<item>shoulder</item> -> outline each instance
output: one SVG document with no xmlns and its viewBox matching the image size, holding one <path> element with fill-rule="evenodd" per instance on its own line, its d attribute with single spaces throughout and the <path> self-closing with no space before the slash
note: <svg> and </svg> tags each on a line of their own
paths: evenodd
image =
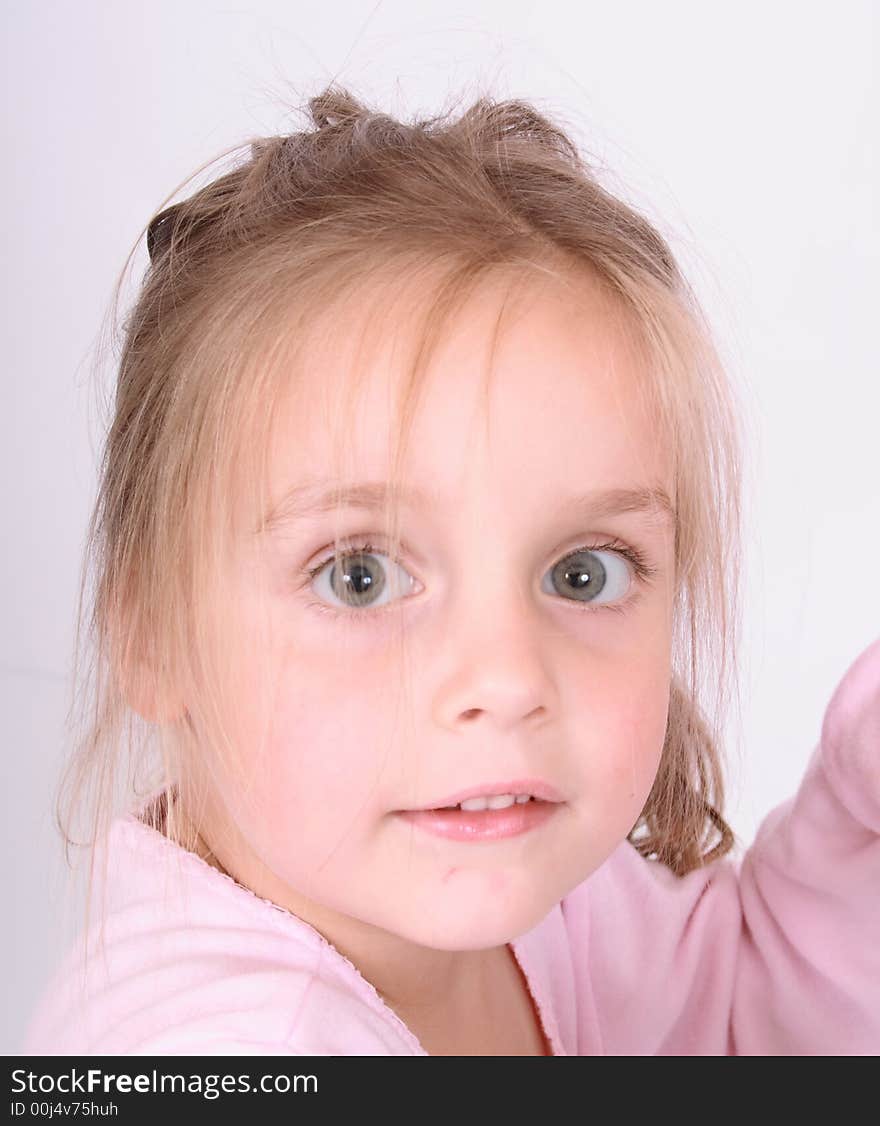
<svg viewBox="0 0 880 1126">
<path fill-rule="evenodd" d="M 620 910 L 635 909 L 641 914 L 654 909 L 666 912 L 674 902 L 678 911 L 687 915 L 706 894 L 730 900 L 732 906 L 738 906 L 738 882 L 741 860 L 732 856 L 721 858 L 680 877 L 660 861 L 646 859 L 628 839 L 616 847 L 599 867 L 562 901 L 566 917 L 577 916 L 587 911 L 601 916 L 612 903 Z"/>
<path fill-rule="evenodd" d="M 79 988 L 74 975 L 58 974 L 42 996 L 28 1026 L 22 1050 L 27 1055 L 298 1055 L 401 1054 L 402 1043 L 391 1024 L 340 983 L 323 979 L 312 967 L 262 963 L 259 959 L 221 966 L 211 955 L 200 956 L 190 949 L 184 973 L 154 964 L 127 973 L 111 953 L 109 974 L 87 976 L 85 988 Z"/>
<path fill-rule="evenodd" d="M 256 1055 L 393 1054 L 401 1050 L 401 1038 L 391 1013 L 383 1010 L 373 990 L 316 931 L 276 905 L 258 897 L 145 826 L 136 827 L 116 822 L 109 841 L 114 853 L 100 897 L 101 914 L 80 937 L 45 988 L 25 1033 L 25 1054 L 219 1054 Z"/>
<path fill-rule="evenodd" d="M 644 858 L 630 841 L 621 842 L 596 871 L 562 901 L 562 913 L 569 941 L 610 982 L 616 977 L 618 987 L 640 981 L 643 996 L 652 970 L 658 989 L 666 989 L 665 970 L 674 963 L 683 974 L 686 963 L 694 968 L 705 959 L 716 964 L 719 958 L 729 961 L 734 957 L 742 922 L 739 869 L 742 861 L 724 857 L 679 877 L 663 863 Z"/>
</svg>

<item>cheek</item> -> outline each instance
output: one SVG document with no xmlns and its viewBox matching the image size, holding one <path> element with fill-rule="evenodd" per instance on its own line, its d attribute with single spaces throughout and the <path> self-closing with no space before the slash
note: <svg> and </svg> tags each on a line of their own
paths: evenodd
<svg viewBox="0 0 880 1126">
<path fill-rule="evenodd" d="M 282 771 L 286 763 L 297 769 L 332 776 L 338 771 L 344 773 L 344 762 L 364 762 L 358 748 L 375 744 L 375 735 L 381 734 L 389 689 L 398 682 L 387 658 L 374 646 L 366 650 L 354 636 L 348 643 L 324 623 L 302 622 L 302 608 L 293 610 L 286 600 L 270 600 L 269 605 L 239 599 L 239 615 L 224 641 L 233 666 L 225 685 L 224 710 L 234 721 L 241 736 L 236 740 L 246 758 L 261 743 L 271 754 L 275 770 Z"/>
<path fill-rule="evenodd" d="M 231 616 L 223 620 L 224 633 L 216 642 L 226 661 L 218 704 L 242 767 L 243 781 L 225 776 L 226 799 L 253 838 L 285 851 L 314 841 L 314 853 L 328 852 L 358 818 L 381 806 L 382 771 L 392 765 L 383 751 L 389 744 L 394 713 L 390 691 L 398 682 L 379 653 L 359 653 L 356 645 L 316 647 L 309 639 L 285 630 L 282 610 L 276 606 L 266 620 L 243 598 L 234 622 Z"/>
<path fill-rule="evenodd" d="M 653 784 L 661 758 L 665 727 L 658 729 L 652 724 L 629 737 L 621 738 L 615 755 L 609 757 L 604 770 L 604 790 L 614 802 L 630 811 L 633 820 L 637 817 L 645 802 Z"/>
<path fill-rule="evenodd" d="M 381 707 L 375 705 L 367 683 L 351 673 L 358 693 L 339 691 L 339 662 L 329 665 L 317 659 L 307 663 L 286 661 L 266 730 L 267 734 L 260 759 L 252 762 L 251 812 L 260 811 L 250 818 L 253 839 L 276 871 L 286 873 L 291 880 L 344 859 L 351 840 L 357 840 L 362 827 L 368 829 L 382 805 L 383 766 L 388 771 L 387 757 L 380 754 L 386 740 Z"/>
<path fill-rule="evenodd" d="M 360 807 L 378 803 L 377 789 L 393 764 L 394 691 L 398 682 L 375 652 L 359 657 L 353 650 L 350 655 L 310 653 L 308 659 L 290 649 L 279 654 L 277 685 L 267 729 L 268 768 L 264 784 L 271 795 L 287 795 L 310 816 L 331 820 L 340 813 L 350 820 Z"/>
<path fill-rule="evenodd" d="M 584 789 L 606 801 L 610 816 L 635 821 L 651 789 L 660 761 L 665 737 L 669 702 L 669 668 L 661 659 L 655 664 L 633 665 L 631 661 L 621 665 L 618 673 L 608 672 L 601 682 L 601 704 L 598 694 L 589 695 L 581 708 L 581 729 L 589 734 L 580 741 L 587 758 L 587 779 Z"/>
</svg>

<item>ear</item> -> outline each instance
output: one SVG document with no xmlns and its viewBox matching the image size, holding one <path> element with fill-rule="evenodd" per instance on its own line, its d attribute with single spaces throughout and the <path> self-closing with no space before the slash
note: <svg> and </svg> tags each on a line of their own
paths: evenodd
<svg viewBox="0 0 880 1126">
<path fill-rule="evenodd" d="M 143 662 L 133 662 L 128 665 L 122 676 L 123 692 L 128 705 L 148 722 L 165 725 L 182 721 L 186 714 L 186 709 L 183 702 L 178 696 L 167 691 L 163 692 L 150 668 Z"/>
<path fill-rule="evenodd" d="M 187 713 L 184 701 L 167 686 L 163 686 L 152 663 L 142 655 L 130 637 L 121 658 L 119 672 L 122 692 L 129 706 L 146 720 L 156 724 L 170 724 L 181 721 Z"/>
</svg>

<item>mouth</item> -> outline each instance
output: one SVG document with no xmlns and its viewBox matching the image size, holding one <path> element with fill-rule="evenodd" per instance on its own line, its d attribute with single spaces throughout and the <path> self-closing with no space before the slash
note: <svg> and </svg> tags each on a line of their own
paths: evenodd
<svg viewBox="0 0 880 1126">
<path fill-rule="evenodd" d="M 493 841 L 520 835 L 538 828 L 553 817 L 565 804 L 560 798 L 538 796 L 524 788 L 520 791 L 475 794 L 434 806 L 398 811 L 397 815 L 400 819 L 433 835 L 456 841 Z M 545 784 L 536 787 L 546 794 L 552 792 Z"/>
<path fill-rule="evenodd" d="M 541 800 L 529 794 L 512 795 L 507 794 L 488 797 L 475 797 L 458 803 L 434 807 L 430 807 L 426 810 L 418 810 L 413 812 L 447 812 L 458 811 L 471 813 L 507 809 L 514 805 L 524 805 L 530 803 L 540 802 Z"/>
<path fill-rule="evenodd" d="M 562 798 L 559 792 L 549 784 L 540 779 L 518 779 L 514 781 L 473 787 L 449 795 L 435 802 L 402 812 L 418 812 L 448 810 L 459 810 L 463 812 L 475 812 L 506 809 L 514 805 L 539 804 L 562 804 Z"/>
</svg>

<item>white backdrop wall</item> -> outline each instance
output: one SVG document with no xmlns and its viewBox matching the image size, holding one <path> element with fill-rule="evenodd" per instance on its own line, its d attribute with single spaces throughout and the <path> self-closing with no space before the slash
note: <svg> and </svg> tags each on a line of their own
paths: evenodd
<svg viewBox="0 0 880 1126">
<path fill-rule="evenodd" d="M 4 360 L 0 411 L 3 519 L 0 650 L 8 912 L 3 934 L 7 987 L 0 1051 L 15 1052 L 33 1001 L 70 936 L 61 903 L 69 890 L 49 806 L 63 755 L 80 553 L 94 491 L 102 425 L 93 375 L 94 348 L 116 278 L 136 233 L 170 192 L 202 162 L 253 135 L 290 129 L 281 99 L 306 98 L 336 78 L 369 101 L 404 116 L 436 112 L 461 91 L 525 97 L 562 120 L 604 170 L 603 181 L 643 210 L 669 239 L 704 303 L 749 413 L 743 720 L 728 732 L 733 755 L 729 821 L 747 844 L 765 814 L 794 791 L 817 739 L 824 707 L 846 665 L 880 633 L 880 484 L 877 427 L 880 411 L 875 336 L 878 285 L 877 7 L 872 0 L 719 4 L 617 0 L 363 2 L 340 0 L 326 7 L 271 0 L 246 4 L 86 1 L 7 5 L 4 67 Z M 133 272 L 138 279 L 147 259 L 142 245 Z"/>
</svg>

